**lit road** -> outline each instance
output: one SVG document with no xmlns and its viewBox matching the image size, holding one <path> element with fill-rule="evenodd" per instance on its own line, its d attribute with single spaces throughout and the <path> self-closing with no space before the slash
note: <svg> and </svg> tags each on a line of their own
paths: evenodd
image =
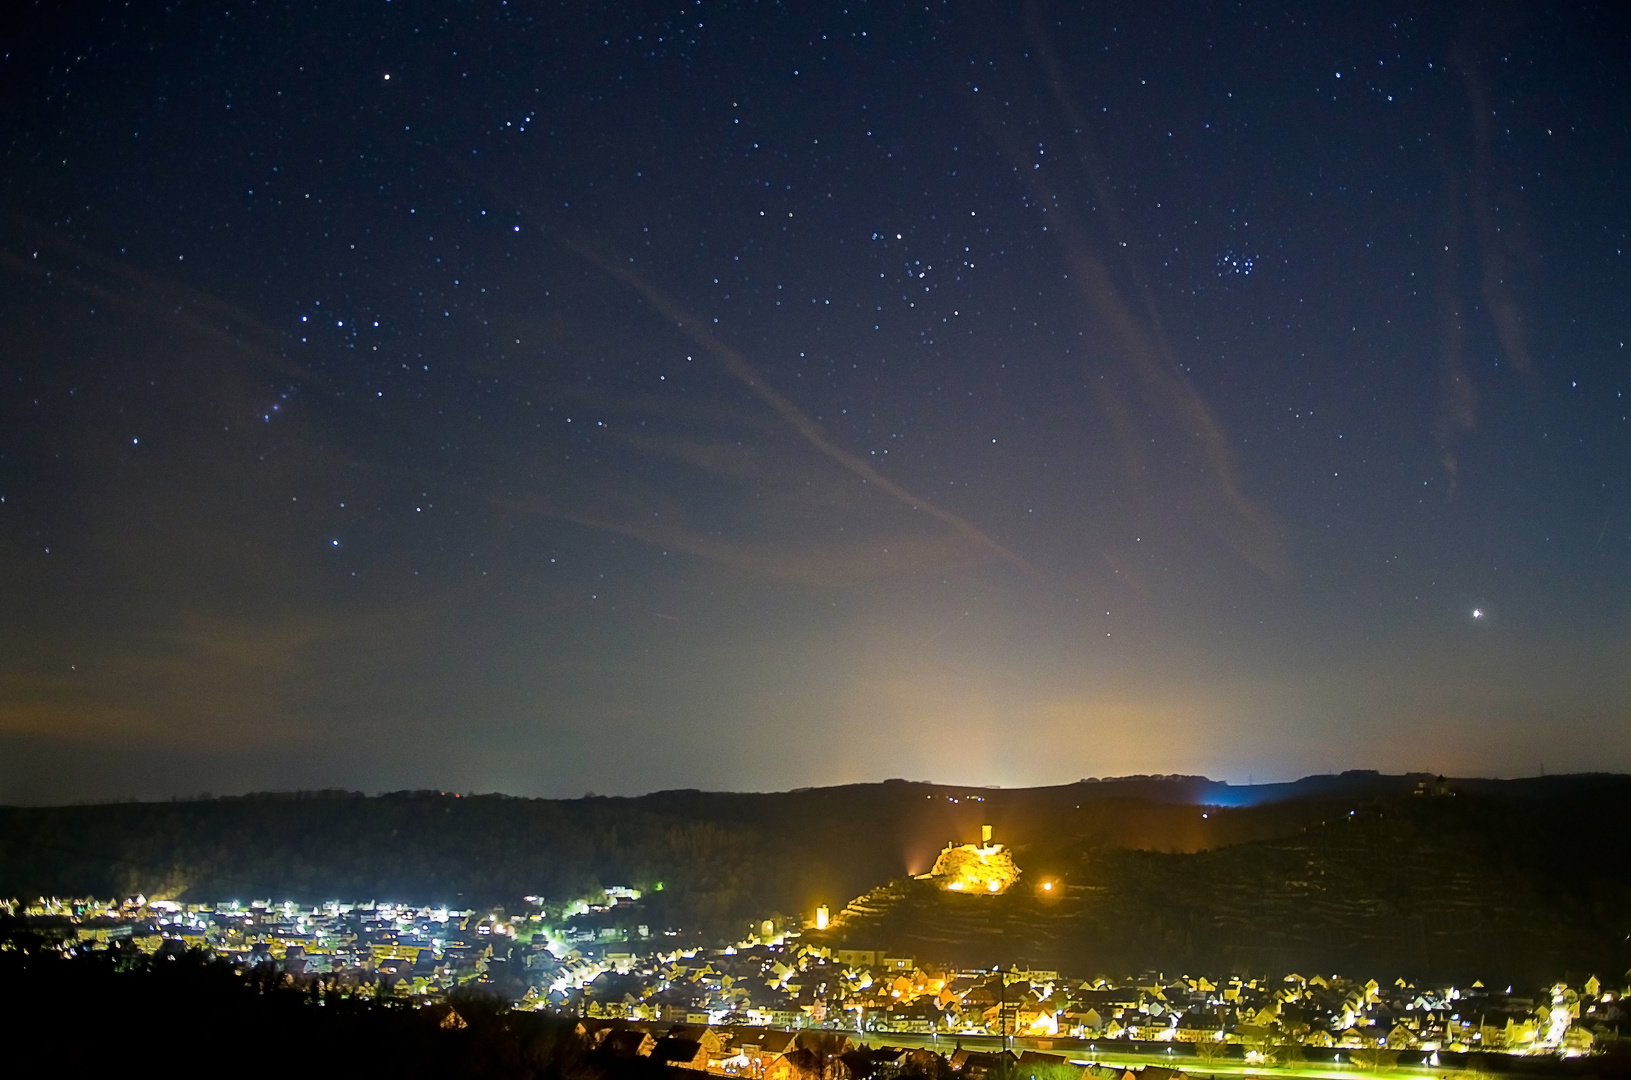
<svg viewBox="0 0 1631 1080">
<path fill-rule="evenodd" d="M 1064 1057 L 1075 1063 L 1084 1062 L 1134 1068 L 1153 1064 L 1181 1069 L 1195 1077 L 1241 1078 L 1254 1077 L 1312 1080 L 1413 1080 L 1458 1074 L 1462 1071 L 1452 1066 L 1426 1066 L 1418 1064 L 1402 1064 L 1384 1069 L 1364 1070 L 1326 1062 L 1302 1062 L 1291 1065 L 1254 1064 L 1232 1058 L 1204 1064 L 1188 1054 L 1162 1051 L 1143 1052 L 1099 1051 L 1090 1044 L 1078 1045 L 1076 1040 L 1056 1040 L 1072 1044 L 1042 1050 L 1029 1039 L 1010 1039 L 1008 1045 L 1017 1053 L 1029 1049 Z M 928 1048 L 949 1056 L 957 1046 L 991 1052 L 1001 1049 L 1002 1040 L 992 1035 L 930 1035 L 872 1031 L 849 1033 L 857 1042 L 913 1048 Z"/>
</svg>

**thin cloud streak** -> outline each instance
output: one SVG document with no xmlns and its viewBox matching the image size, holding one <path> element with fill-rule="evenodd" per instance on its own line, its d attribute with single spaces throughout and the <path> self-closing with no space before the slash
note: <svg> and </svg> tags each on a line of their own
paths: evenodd
<svg viewBox="0 0 1631 1080">
<path fill-rule="evenodd" d="M 1449 491 L 1453 496 L 1459 474 L 1457 451 L 1458 439 L 1476 429 L 1478 395 L 1464 356 L 1466 324 L 1462 308 L 1462 299 L 1456 286 L 1458 251 L 1462 237 L 1461 211 L 1453 175 L 1446 160 L 1444 167 L 1446 194 L 1442 241 L 1438 258 L 1441 347 L 1440 362 L 1440 403 L 1434 429 L 1441 464 L 1450 478 Z"/>
<path fill-rule="evenodd" d="M 1132 374 L 1158 409 L 1169 414 L 1178 427 L 1197 443 L 1216 494 L 1222 501 L 1225 516 L 1209 515 L 1208 527 L 1259 572 L 1278 580 L 1290 574 L 1283 529 L 1265 509 L 1245 494 L 1231 438 L 1203 396 L 1182 372 L 1164 333 L 1152 292 L 1143 281 L 1133 238 L 1119 220 L 1104 169 L 1088 143 L 1090 126 L 1064 85 L 1061 69 L 1049 46 L 1034 3 L 1027 7 L 1026 30 L 1052 95 L 1065 117 L 1081 168 L 1109 222 L 1110 237 L 1125 254 L 1128 271 L 1147 311 L 1142 321 L 1127 300 L 1107 264 L 1095 255 L 1085 226 L 1039 169 L 1027 168 L 1027 152 L 980 94 L 971 95 L 973 110 L 983 128 L 1015 166 L 1032 198 L 1046 218 L 1070 269 L 1072 284 L 1131 366 Z M 1107 411 L 1125 454 L 1135 466 L 1144 460 L 1143 439 L 1132 437 L 1132 410 L 1115 401 Z"/>
<path fill-rule="evenodd" d="M 508 502 L 504 505 L 518 512 L 565 521 L 584 527 L 628 537 L 661 549 L 678 551 L 758 577 L 817 587 L 841 587 L 865 581 L 889 579 L 931 568 L 940 572 L 972 560 L 958 555 L 970 548 L 960 537 L 893 535 L 850 543 L 796 548 L 781 544 L 754 545 L 731 541 L 681 526 L 655 525 L 563 506 L 548 499 L 536 497 Z"/>
<path fill-rule="evenodd" d="M 66 239 L 18 215 L 11 215 L 9 224 L 15 235 L 11 244 L 0 246 L 0 267 L 14 275 L 50 285 L 67 284 L 74 290 L 105 306 L 141 316 L 227 348 L 288 378 L 307 384 L 320 382 L 309 369 L 279 354 L 272 345 L 278 336 L 256 317 L 237 306 L 168 279 L 120 263 L 81 244 Z M 42 251 L 68 261 L 68 267 L 39 257 Z M 15 249 L 15 240 L 24 241 L 31 250 L 27 258 Z M 94 280 L 86 270 L 99 270 L 106 280 Z"/>
<path fill-rule="evenodd" d="M 1524 313 L 1509 283 L 1510 271 L 1502 231 L 1496 226 L 1492 177 L 1493 171 L 1493 112 L 1487 88 L 1476 67 L 1476 59 L 1466 47 L 1458 44 L 1451 52 L 1451 63 L 1461 76 L 1466 89 L 1472 128 L 1474 152 L 1470 192 L 1470 202 L 1479 242 L 1482 262 L 1480 282 L 1481 294 L 1507 361 L 1520 375 L 1532 375 L 1535 369 L 1528 350 Z"/>
<path fill-rule="evenodd" d="M 807 416 L 795 403 L 773 387 L 739 352 L 715 336 L 697 318 L 636 273 L 581 244 L 566 241 L 568 247 L 609 275 L 634 289 L 703 348 L 715 356 L 726 370 L 769 406 L 814 448 L 842 467 L 912 509 L 926 514 L 948 526 L 968 542 L 1033 577 L 1039 573 L 1027 560 L 962 517 L 938 507 L 886 477 L 861 458 L 834 443 L 819 424 Z"/>
</svg>

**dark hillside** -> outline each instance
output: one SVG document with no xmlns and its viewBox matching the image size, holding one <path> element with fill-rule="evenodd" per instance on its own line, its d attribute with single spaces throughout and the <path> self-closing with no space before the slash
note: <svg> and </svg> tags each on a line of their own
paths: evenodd
<svg viewBox="0 0 1631 1080">
<path fill-rule="evenodd" d="M 1025 876 L 1006 896 L 988 897 L 944 892 L 928 882 L 900 880 L 857 899 L 840 917 L 829 939 L 851 947 L 892 949 L 969 964 L 1026 963 L 1121 975 L 1149 968 L 1194 972 L 1368 971 L 1427 978 L 1545 981 L 1568 971 L 1622 972 L 1631 961 L 1631 839 L 1625 831 L 1626 788 L 1618 785 L 1514 799 L 1487 795 L 1370 800 L 1354 810 L 1335 813 L 1293 834 L 1186 855 L 1103 846 L 1073 851 L 1060 844 L 1036 845 L 1016 852 Z M 1046 898 L 1034 886 L 1046 876 L 1058 882 Z"/>
<path fill-rule="evenodd" d="M 1631 860 L 1624 826 L 1631 803 L 1631 778 L 1598 776 L 1451 783 L 1458 795 L 1434 797 L 1432 779 L 1355 773 L 1270 788 L 1285 800 L 1196 778 L 1136 778 L 1013 791 L 898 782 L 764 794 L 670 791 L 637 798 L 542 800 L 437 793 L 269 795 L 162 803 L 0 809 L 0 896 L 144 894 L 185 899 L 377 899 L 470 906 L 510 904 L 526 894 L 566 898 L 606 885 L 665 886 L 647 898 L 649 920 L 710 936 L 738 934 L 748 920 L 776 913 L 807 917 L 818 902 L 835 906 L 928 867 L 941 845 L 975 839 L 983 821 L 1016 850 L 1029 882 L 1056 873 L 1068 884 L 1066 901 L 1035 914 L 1036 937 L 1002 921 L 1006 903 L 1020 919 L 1024 889 L 969 912 L 945 906 L 942 894 L 898 886 L 913 902 L 893 901 L 847 924 L 850 935 L 900 943 L 946 959 L 991 948 L 1107 967 L 1371 967 L 1370 962 L 1461 970 L 1483 957 L 1510 956 L 1517 965 L 1582 964 L 1623 938 Z M 1188 802 L 1195 795 L 1228 796 L 1234 806 Z"/>
<path fill-rule="evenodd" d="M 926 869 L 946 841 L 971 839 L 986 821 L 1012 842 L 1051 837 L 1077 843 L 1189 851 L 1298 829 L 1312 810 L 1297 802 L 1215 811 L 1208 821 L 1178 799 L 1188 780 L 1139 780 L 1035 789 L 972 789 L 900 781 L 769 794 L 669 791 L 636 798 L 531 799 L 424 792 L 369 797 L 343 792 L 280 794 L 172 802 L 0 809 L 0 895 L 82 894 L 205 897 L 374 898 L 457 904 L 503 903 L 528 894 L 567 896 L 604 884 L 670 885 L 669 902 L 691 919 L 747 918 L 768 910 L 802 912 L 820 902 L 839 903 L 881 882 Z M 1159 801 L 1128 796 L 1153 791 L 1167 795 Z"/>
</svg>

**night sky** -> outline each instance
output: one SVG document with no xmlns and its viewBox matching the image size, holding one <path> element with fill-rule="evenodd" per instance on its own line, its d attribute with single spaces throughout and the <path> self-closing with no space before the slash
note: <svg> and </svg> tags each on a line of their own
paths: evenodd
<svg viewBox="0 0 1631 1080">
<path fill-rule="evenodd" d="M 670 787 L 773 789 L 894 777 L 1010 786 L 1133 773 L 1200 773 L 1244 783 L 1352 768 L 1509 775 L 1631 767 L 1631 42 L 1619 5 L 817 4 L 270 3 L 42 4 L 6 16 L 0 45 L 0 801 L 41 802 L 322 787 L 623 795 Z"/>
</svg>

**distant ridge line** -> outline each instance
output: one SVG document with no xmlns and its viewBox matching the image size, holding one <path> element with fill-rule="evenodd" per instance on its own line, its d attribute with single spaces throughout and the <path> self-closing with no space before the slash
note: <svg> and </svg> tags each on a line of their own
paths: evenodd
<svg viewBox="0 0 1631 1080">
<path fill-rule="evenodd" d="M 1290 781 L 1238 784 L 1197 774 L 1137 774 L 1084 778 L 1063 784 L 1004 787 L 992 784 L 962 784 L 897 778 L 842 784 L 806 786 L 770 791 L 667 788 L 639 794 L 608 795 L 589 792 L 579 796 L 518 795 L 502 792 L 458 792 L 440 789 L 402 789 L 373 792 L 339 788 L 272 790 L 222 794 L 206 792 L 149 799 L 117 797 L 52 804 L 0 804 L 4 809 L 29 806 L 94 807 L 198 803 L 258 802 L 297 802 L 322 800 L 445 798 L 508 800 L 554 803 L 580 803 L 590 800 L 633 802 L 684 799 L 745 799 L 828 795 L 899 786 L 919 787 L 934 792 L 993 792 L 1011 796 L 1089 788 L 1094 799 L 1126 797 L 1158 802 L 1216 806 L 1247 806 L 1311 797 L 1358 797 L 1407 793 L 1423 781 L 1440 781 L 1459 791 L 1518 795 L 1627 779 L 1631 774 L 1605 771 L 1542 774 L 1524 777 L 1457 777 L 1422 771 L 1389 774 L 1372 769 L 1352 769 L 1333 774 L 1310 774 Z"/>
</svg>

